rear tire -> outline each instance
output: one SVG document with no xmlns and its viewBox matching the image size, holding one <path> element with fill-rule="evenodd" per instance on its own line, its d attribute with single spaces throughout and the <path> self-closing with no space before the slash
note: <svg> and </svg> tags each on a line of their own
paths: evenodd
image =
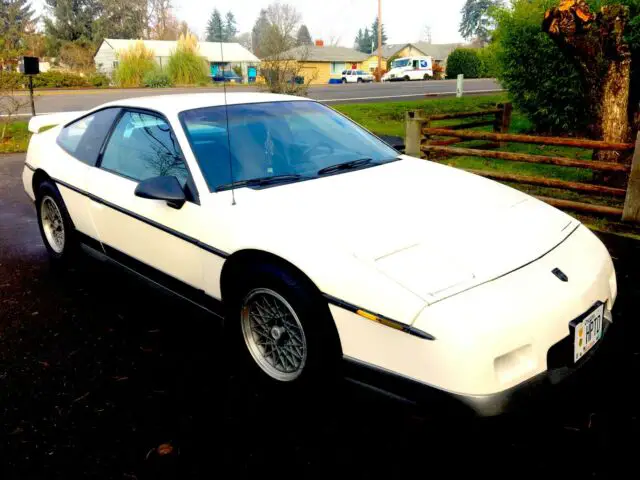
<svg viewBox="0 0 640 480">
<path fill-rule="evenodd" d="M 357 83 L 362 83 L 363 81 L 363 79 L 362 78 L 358 78 L 357 81 Z"/>
<path fill-rule="evenodd" d="M 241 372 L 280 389 L 293 388 L 333 377 L 341 355 L 338 336 L 326 302 L 306 279 L 295 272 L 274 264 L 258 264 L 239 276 L 241 284 L 236 285 L 231 300 L 227 303 L 226 328 L 230 342 L 237 350 Z"/>
<path fill-rule="evenodd" d="M 37 219 L 42 239 L 52 264 L 57 267 L 67 266 L 76 256 L 78 249 L 78 243 L 73 224 L 63 200 L 55 184 L 51 180 L 46 180 L 37 187 L 36 200 Z"/>
<path fill-rule="evenodd" d="M 342 84 L 346 84 L 347 82 L 346 78 L 342 78 Z"/>
</svg>

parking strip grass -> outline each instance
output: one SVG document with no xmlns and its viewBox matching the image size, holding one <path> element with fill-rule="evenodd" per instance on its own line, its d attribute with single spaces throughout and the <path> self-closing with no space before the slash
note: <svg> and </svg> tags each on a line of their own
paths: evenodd
<svg viewBox="0 0 640 480">
<path fill-rule="evenodd" d="M 14 121 L 7 124 L 4 138 L 0 140 L 0 153 L 13 153 L 26 152 L 30 136 L 30 132 L 28 130 L 28 123 L 24 121 Z M 0 134 L 2 129 L 3 125 L 0 125 Z"/>
</svg>

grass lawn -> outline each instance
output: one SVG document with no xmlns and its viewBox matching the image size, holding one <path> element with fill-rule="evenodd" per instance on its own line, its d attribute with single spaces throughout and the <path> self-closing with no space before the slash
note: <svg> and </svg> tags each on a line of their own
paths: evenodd
<svg viewBox="0 0 640 480">
<path fill-rule="evenodd" d="M 8 124 L 6 130 L 4 138 L 0 140 L 0 153 L 9 153 L 26 152 L 30 135 L 27 126 L 28 126 L 27 122 L 21 121 L 15 121 Z M 0 133 L 3 126 L 0 123 Z"/>
</svg>

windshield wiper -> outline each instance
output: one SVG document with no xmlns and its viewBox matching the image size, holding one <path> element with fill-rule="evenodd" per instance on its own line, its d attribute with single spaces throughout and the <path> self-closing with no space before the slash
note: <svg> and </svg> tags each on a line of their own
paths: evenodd
<svg viewBox="0 0 640 480">
<path fill-rule="evenodd" d="M 237 181 L 216 187 L 216 192 L 242 187 L 252 187 L 257 186 L 259 187 L 279 183 L 293 182 L 309 178 L 298 174 L 286 174 L 282 175 L 268 176 Z"/>
<path fill-rule="evenodd" d="M 341 163 L 325 167 L 317 171 L 317 175 L 323 175 L 333 173 L 340 171 L 352 170 L 371 163 L 373 160 L 370 158 L 363 158 L 354 160 Z"/>
</svg>

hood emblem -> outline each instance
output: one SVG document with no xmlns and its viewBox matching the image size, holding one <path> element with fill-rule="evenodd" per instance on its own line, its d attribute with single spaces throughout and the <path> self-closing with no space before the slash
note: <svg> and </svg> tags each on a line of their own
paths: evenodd
<svg viewBox="0 0 640 480">
<path fill-rule="evenodd" d="M 568 279 L 567 275 L 558 268 L 556 268 L 552 270 L 552 273 L 559 279 L 564 282 L 566 282 L 569 280 Z"/>
</svg>

